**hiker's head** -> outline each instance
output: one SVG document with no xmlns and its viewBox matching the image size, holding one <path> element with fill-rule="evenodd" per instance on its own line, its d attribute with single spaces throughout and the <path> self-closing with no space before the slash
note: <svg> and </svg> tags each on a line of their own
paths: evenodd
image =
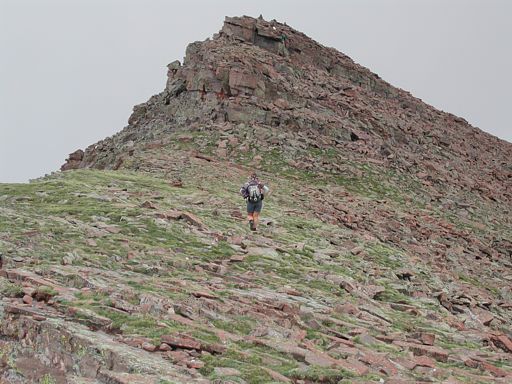
<svg viewBox="0 0 512 384">
<path fill-rule="evenodd" d="M 249 178 L 251 180 L 258 180 L 258 177 L 256 173 L 252 173 Z"/>
</svg>

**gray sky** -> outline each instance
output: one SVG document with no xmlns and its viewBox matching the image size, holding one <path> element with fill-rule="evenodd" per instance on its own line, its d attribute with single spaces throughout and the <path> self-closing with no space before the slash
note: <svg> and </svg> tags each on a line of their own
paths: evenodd
<svg viewBox="0 0 512 384">
<path fill-rule="evenodd" d="M 131 0 L 0 0 L 0 182 L 24 182 L 58 169 L 70 152 L 87 146 L 122 129 L 126 124 L 133 105 L 142 103 L 165 87 L 166 64 L 183 57 L 187 43 L 208 38 L 220 29 L 225 16 L 248 15 L 285 22 L 325 45 L 334 47 L 394 85 L 409 91 L 429 104 L 467 119 L 472 125 L 512 142 L 512 128 L 510 120 L 512 77 L 512 1 L 506 0 L 331 0 L 300 1 L 296 0 L 135 1 Z"/>
</svg>

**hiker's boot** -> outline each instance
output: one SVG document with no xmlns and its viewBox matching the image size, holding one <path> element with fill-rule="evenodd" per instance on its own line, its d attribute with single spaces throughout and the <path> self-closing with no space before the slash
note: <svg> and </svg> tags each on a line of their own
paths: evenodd
<svg viewBox="0 0 512 384">
<path fill-rule="evenodd" d="M 253 220 L 249 220 L 249 224 L 250 230 L 254 231 L 255 229 L 254 225 L 254 221 Z"/>
</svg>

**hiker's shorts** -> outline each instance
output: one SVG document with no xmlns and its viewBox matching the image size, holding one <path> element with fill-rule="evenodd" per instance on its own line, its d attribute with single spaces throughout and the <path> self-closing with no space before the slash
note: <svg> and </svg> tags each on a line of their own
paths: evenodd
<svg viewBox="0 0 512 384">
<path fill-rule="evenodd" d="M 263 204 L 263 201 L 261 200 L 259 201 L 254 203 L 249 201 L 247 203 L 247 213 L 252 213 L 257 212 L 257 213 L 261 212 Z"/>
</svg>

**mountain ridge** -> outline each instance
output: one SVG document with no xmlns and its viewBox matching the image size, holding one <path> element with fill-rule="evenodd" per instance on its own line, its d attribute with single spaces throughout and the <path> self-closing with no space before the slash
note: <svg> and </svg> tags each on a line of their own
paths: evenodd
<svg viewBox="0 0 512 384">
<path fill-rule="evenodd" d="M 146 121 L 138 122 L 146 112 L 148 119 L 160 119 L 159 124 L 169 130 L 181 127 L 187 121 L 199 124 L 209 124 L 213 122 L 242 123 L 253 123 L 265 126 L 279 126 L 283 129 L 313 130 L 313 136 L 323 129 L 331 143 L 350 143 L 352 138 L 364 138 L 365 144 L 359 151 L 367 151 L 366 156 L 379 161 L 387 161 L 391 167 L 409 167 L 419 172 L 430 166 L 448 182 L 470 188 L 482 188 L 493 194 L 502 189 L 506 201 L 510 201 L 510 182 L 498 188 L 494 185 L 497 177 L 509 182 L 512 175 L 507 160 L 512 152 L 511 144 L 471 126 L 463 119 L 437 110 L 413 97 L 407 92 L 393 87 L 333 48 L 324 48 L 306 36 L 283 24 L 248 18 L 227 18 L 221 31 L 214 39 L 189 44 L 183 66 L 178 62 L 170 63 L 166 89 L 146 103 L 136 106 L 125 130 L 140 131 L 148 130 L 148 135 L 155 134 L 155 128 L 142 128 Z M 448 157 L 467 164 L 454 164 L 456 173 L 473 168 L 480 172 L 471 175 L 474 180 L 481 178 L 483 183 L 472 184 L 459 175 L 451 175 L 444 162 Z M 82 160 L 71 159 L 62 169 L 95 165 L 91 146 Z M 430 158 L 437 151 L 441 158 L 434 158 L 434 164 L 421 164 L 415 167 L 415 150 Z M 180 117 L 181 93 L 194 108 L 185 107 Z M 320 68 L 314 77 L 304 73 L 309 68 Z M 107 167 L 116 167 L 123 155 L 118 155 Z M 321 87 L 316 87 L 310 82 L 320 80 Z M 375 103 L 379 108 L 372 109 L 369 103 Z M 120 140 L 130 141 L 129 134 Z M 293 76 L 303 76 L 298 82 Z M 276 71 L 275 66 L 282 69 L 283 73 Z M 285 42 L 280 41 L 281 36 L 286 36 Z M 405 152 L 401 158 L 397 155 L 401 151 Z M 492 152 L 492 158 L 483 155 Z M 290 75 L 294 70 L 302 73 Z"/>
</svg>

